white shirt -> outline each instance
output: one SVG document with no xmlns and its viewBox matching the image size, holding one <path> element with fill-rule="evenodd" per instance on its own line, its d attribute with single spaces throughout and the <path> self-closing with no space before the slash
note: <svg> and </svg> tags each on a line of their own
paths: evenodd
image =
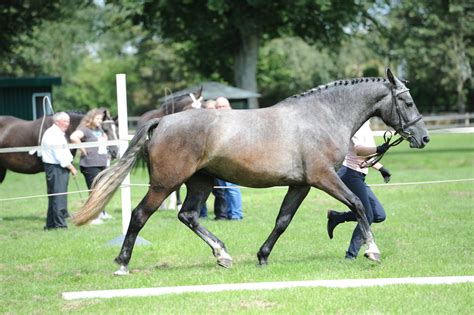
<svg viewBox="0 0 474 315">
<path fill-rule="evenodd" d="M 364 156 L 358 156 L 355 150 L 355 145 L 361 145 L 371 147 L 376 147 L 369 121 L 366 121 L 354 135 L 351 140 L 349 147 L 348 153 L 346 155 L 343 165 L 353 170 L 366 174 L 368 174 L 368 168 L 360 168 L 360 164 L 367 158 Z"/>
<path fill-rule="evenodd" d="M 54 164 L 58 164 L 62 167 L 66 168 L 67 166 L 72 164 L 73 157 L 69 149 L 64 148 L 60 148 L 56 149 L 42 149 L 42 159 L 44 163 Z M 65 133 L 54 123 L 51 127 L 46 130 L 44 134 L 41 142 L 41 146 L 50 146 L 67 144 L 67 141 L 65 137 Z"/>
</svg>

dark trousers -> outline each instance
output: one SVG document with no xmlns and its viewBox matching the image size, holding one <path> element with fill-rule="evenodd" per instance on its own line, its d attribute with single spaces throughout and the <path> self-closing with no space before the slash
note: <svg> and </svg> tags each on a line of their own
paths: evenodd
<svg viewBox="0 0 474 315">
<path fill-rule="evenodd" d="M 365 213 L 369 224 L 381 222 L 385 220 L 386 216 L 385 210 L 371 189 L 365 182 L 365 174 L 359 172 L 346 167 L 342 166 L 338 172 L 339 176 L 344 183 L 361 201 L 365 209 Z M 346 255 L 353 257 L 357 256 L 360 249 L 363 244 L 363 239 L 361 230 L 358 223 L 355 229 L 354 229 L 349 247 L 347 251 Z M 351 211 L 344 213 L 344 221 L 356 221 L 356 216 L 354 212 Z"/>
<path fill-rule="evenodd" d="M 67 194 L 62 195 L 48 196 L 48 207 L 46 223 L 45 229 L 63 228 L 67 228 L 66 218 L 68 214 L 67 209 Z M 45 163 L 45 170 L 47 186 L 47 193 L 49 194 L 64 193 L 68 191 L 69 170 L 58 165 Z"/>
<path fill-rule="evenodd" d="M 103 166 L 105 167 L 86 167 L 80 166 L 80 170 L 84 177 L 86 182 L 86 184 L 89 190 L 91 189 L 93 181 L 98 174 L 107 167 Z"/>
<path fill-rule="evenodd" d="M 215 218 L 218 219 L 226 219 L 227 217 L 227 204 L 225 198 L 225 193 L 223 188 L 213 188 L 212 190 L 212 194 L 213 194 L 215 198 L 214 205 L 214 210 Z M 200 217 L 207 217 L 207 210 L 206 201 L 203 201 L 203 203 L 200 209 Z M 219 185 L 217 179 L 214 179 L 214 186 L 218 186 Z"/>
</svg>

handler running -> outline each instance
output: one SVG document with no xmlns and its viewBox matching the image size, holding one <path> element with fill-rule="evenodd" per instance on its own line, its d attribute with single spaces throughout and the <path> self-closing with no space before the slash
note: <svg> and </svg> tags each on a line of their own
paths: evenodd
<svg viewBox="0 0 474 315">
<path fill-rule="evenodd" d="M 361 163 L 365 161 L 367 156 L 377 153 L 385 153 L 389 147 L 386 143 L 376 147 L 369 121 L 366 121 L 362 126 L 353 136 L 350 143 L 348 152 L 341 167 L 338 172 L 339 176 L 344 183 L 360 200 L 364 207 L 367 218 L 369 224 L 382 222 L 386 219 L 386 214 L 382 205 L 368 185 L 365 182 L 365 178 L 368 173 L 368 168 L 360 168 Z M 351 211 L 345 212 L 340 212 L 329 210 L 327 216 L 328 220 L 327 225 L 327 231 L 331 240 L 333 237 L 333 232 L 336 226 L 341 223 L 351 221 L 357 221 L 355 213 Z M 353 232 L 349 247 L 344 258 L 352 260 L 356 258 L 363 243 L 362 231 L 358 223 Z M 380 172 L 384 179 L 385 183 L 389 182 L 392 174 L 380 163 L 376 163 L 372 167 Z"/>
</svg>

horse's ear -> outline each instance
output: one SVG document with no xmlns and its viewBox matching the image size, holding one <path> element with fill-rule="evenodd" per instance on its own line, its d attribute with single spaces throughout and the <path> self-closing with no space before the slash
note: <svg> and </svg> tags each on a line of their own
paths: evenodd
<svg viewBox="0 0 474 315">
<path fill-rule="evenodd" d="M 390 83 L 394 86 L 396 86 L 397 85 L 395 77 L 391 71 L 390 68 L 387 68 L 386 71 L 386 75 Z"/>
<path fill-rule="evenodd" d="M 203 88 L 203 86 L 201 86 L 197 92 L 195 94 L 196 98 L 197 98 L 201 97 Z"/>
<path fill-rule="evenodd" d="M 111 118 L 111 114 L 109 110 L 106 108 L 102 108 L 103 112 L 103 120 L 107 120 Z"/>
</svg>

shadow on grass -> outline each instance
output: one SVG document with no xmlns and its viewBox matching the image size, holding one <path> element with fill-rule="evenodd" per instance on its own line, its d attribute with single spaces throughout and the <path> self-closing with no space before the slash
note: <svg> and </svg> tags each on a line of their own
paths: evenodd
<svg viewBox="0 0 474 315">
<path fill-rule="evenodd" d="M 0 220 L 7 221 L 22 221 L 20 220 L 27 221 L 39 221 L 43 222 L 45 219 L 44 217 L 32 216 L 15 216 L 1 217 L 0 215 Z"/>
</svg>

